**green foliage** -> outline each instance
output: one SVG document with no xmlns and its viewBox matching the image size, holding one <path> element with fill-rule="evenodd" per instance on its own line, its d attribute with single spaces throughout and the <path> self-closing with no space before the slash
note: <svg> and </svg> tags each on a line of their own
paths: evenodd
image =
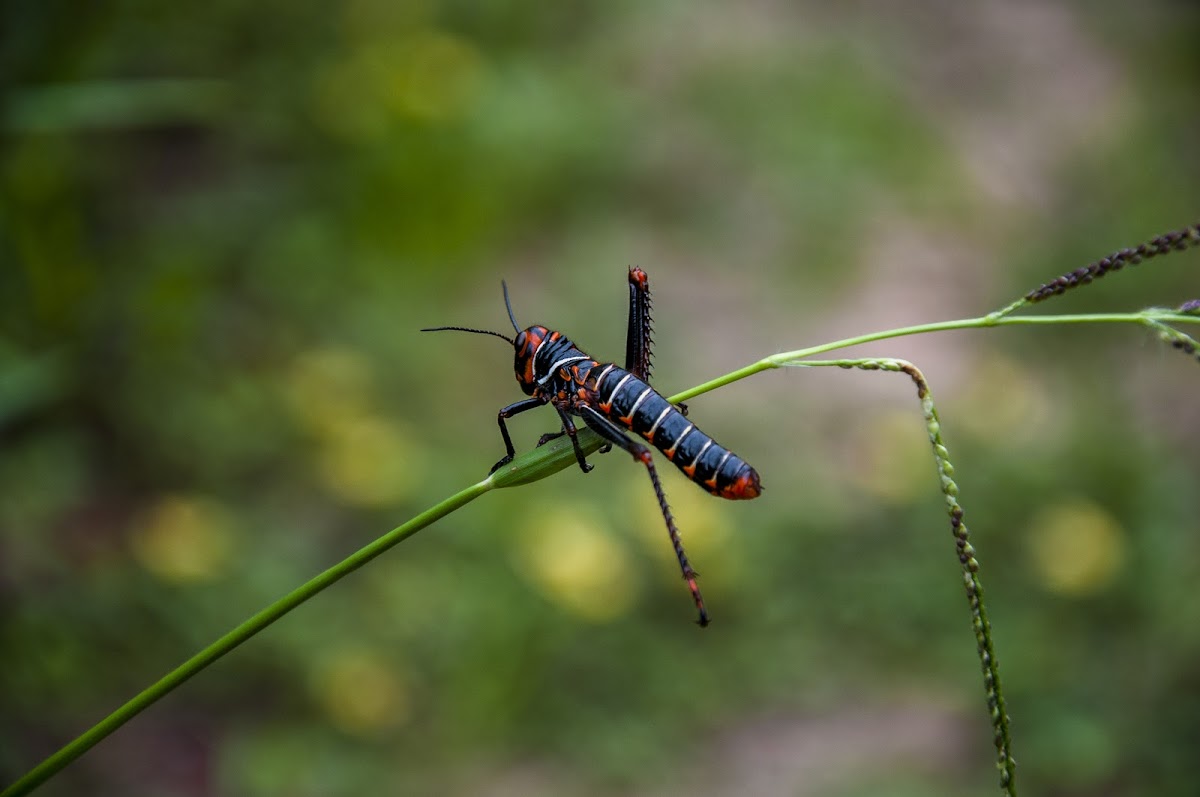
<svg viewBox="0 0 1200 797">
<path fill-rule="evenodd" d="M 508 278 L 519 320 L 559 326 L 599 358 L 619 358 L 626 263 L 644 265 L 657 291 L 656 384 L 667 393 L 807 341 L 970 314 L 1195 213 L 1195 112 L 1194 17 L 1169 6 L 956 12 L 644 4 L 562 9 L 534 5 L 215 3 L 186 8 L 125 0 L 111 4 L 17 3 L 3 7 L 0 68 L 0 779 L 5 785 L 247 616 L 483 472 L 500 454 L 493 412 L 516 396 L 508 352 L 494 340 L 433 339 L 415 330 L 440 323 L 505 324 L 498 279 Z M 727 506 L 667 473 L 665 483 L 715 617 L 712 629 L 695 630 L 643 474 L 611 454 L 587 478 L 575 471 L 475 502 L 305 605 L 123 728 L 44 787 L 44 794 L 412 794 L 721 792 L 770 769 L 769 793 L 994 794 L 979 692 L 924 446 L 907 391 L 871 374 L 756 376 L 692 404 L 695 420 L 761 470 L 767 490 L 757 502 Z M 1189 587 L 1198 577 L 1195 367 L 1125 329 L 1062 325 L 1023 329 L 1016 315 L 1008 328 L 897 340 L 878 352 L 918 362 L 933 382 L 984 562 L 1024 787 L 1030 793 L 1189 794 L 1193 791 L 1200 608 Z M 1192 254 L 1064 296 L 1057 312 L 1128 310 L 1195 297 Z M 554 423 L 545 417 L 513 424 L 521 452 Z"/>
</svg>

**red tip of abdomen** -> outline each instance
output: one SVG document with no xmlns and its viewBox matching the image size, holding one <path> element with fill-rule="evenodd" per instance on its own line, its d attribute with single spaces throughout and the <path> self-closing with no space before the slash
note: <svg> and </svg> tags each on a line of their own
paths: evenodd
<svg viewBox="0 0 1200 797">
<path fill-rule="evenodd" d="M 728 485 L 720 492 L 721 497 L 733 500 L 746 500 L 756 498 L 761 494 L 762 488 L 759 475 L 752 467 L 747 467 Z"/>
</svg>

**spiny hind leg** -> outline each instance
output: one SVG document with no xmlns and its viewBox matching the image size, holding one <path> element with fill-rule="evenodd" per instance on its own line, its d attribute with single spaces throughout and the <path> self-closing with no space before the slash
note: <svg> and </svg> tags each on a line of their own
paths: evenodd
<svg viewBox="0 0 1200 797">
<path fill-rule="evenodd" d="M 612 423 L 607 417 L 590 407 L 582 407 L 581 415 L 586 424 L 606 440 L 630 453 L 634 458 L 645 466 L 654 488 L 666 526 L 684 578 L 688 585 L 699 615 L 698 624 L 702 627 L 709 625 L 709 617 L 697 581 L 698 575 L 689 563 L 652 459 L 651 452 L 649 448 L 625 436 L 621 428 Z"/>
<path fill-rule="evenodd" d="M 640 267 L 631 267 L 629 271 L 629 311 L 626 348 L 625 369 L 641 380 L 649 383 L 651 367 L 652 328 L 651 313 L 651 302 L 647 274 Z"/>
</svg>

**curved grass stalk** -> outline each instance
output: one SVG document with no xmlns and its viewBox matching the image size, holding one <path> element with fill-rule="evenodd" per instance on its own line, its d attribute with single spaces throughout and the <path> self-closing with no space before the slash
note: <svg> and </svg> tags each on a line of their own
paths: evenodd
<svg viewBox="0 0 1200 797">
<path fill-rule="evenodd" d="M 520 455 L 485 480 L 455 494 L 384 535 L 259 612 L 196 654 L 3 790 L 0 797 L 16 797 L 27 794 L 149 706 L 313 596 L 403 540 L 492 489 L 519 486 L 537 481 L 576 464 L 575 455 L 565 437 Z M 872 333 L 790 352 L 774 355 L 670 397 L 676 404 L 765 370 L 798 365 L 800 359 L 864 343 L 930 332 L 1011 325 L 1105 323 L 1160 324 L 1200 324 L 1200 316 L 1186 312 L 1152 309 L 1136 313 L 1020 317 L 995 313 L 982 317 L 920 325 Z M 592 431 L 580 428 L 578 438 L 586 454 L 596 450 L 602 443 Z"/>
<path fill-rule="evenodd" d="M 958 500 L 959 489 L 953 477 L 954 469 L 941 435 L 941 425 L 927 381 L 919 369 L 907 361 L 889 358 L 870 358 L 853 360 L 799 360 L 785 365 L 800 367 L 832 366 L 873 371 L 887 371 L 907 374 L 916 385 L 928 436 L 933 452 L 961 567 L 984 680 L 1002 791 L 1009 797 L 1015 797 L 1014 769 L 1015 762 L 1012 756 L 1010 728 L 991 631 L 983 596 L 983 587 L 978 574 L 979 567 L 964 519 L 964 512 Z"/>
<path fill-rule="evenodd" d="M 925 324 L 871 333 L 794 351 L 776 354 L 680 393 L 670 398 L 672 402 L 684 401 L 760 372 L 792 365 L 798 360 L 867 343 L 932 332 L 1018 325 L 1055 325 L 1107 323 L 1147 325 L 1151 322 L 1162 324 L 1200 324 L 1200 316 L 1179 311 L 1151 308 L 1140 312 L 1122 313 L 1031 316 L 1015 316 L 999 315 L 1000 311 L 981 317 Z"/>
</svg>

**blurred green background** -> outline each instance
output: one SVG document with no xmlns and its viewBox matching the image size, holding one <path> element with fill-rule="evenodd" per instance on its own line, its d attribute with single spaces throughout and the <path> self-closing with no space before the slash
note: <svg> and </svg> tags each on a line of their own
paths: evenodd
<svg viewBox="0 0 1200 797">
<path fill-rule="evenodd" d="M 194 6 L 128 0 L 108 3 L 5 2 L 0 25 L 0 781 L 9 782 L 244 617 L 395 525 L 482 476 L 502 452 L 494 412 L 519 397 L 508 349 L 490 338 L 417 333 L 443 323 L 507 329 L 498 281 L 508 280 L 519 322 L 559 327 L 601 360 L 622 358 L 628 264 L 646 268 L 656 296 L 656 384 L 668 395 L 773 353 L 878 329 L 980 314 L 1114 249 L 1197 220 L 1200 197 L 1200 14 L 1184 3 L 702 3 L 216 2 Z M 336 585 L 134 720 L 44 787 L 44 795 L 813 795 L 988 795 L 997 791 L 989 729 L 959 571 L 911 383 L 893 374 L 781 370 L 694 400 L 691 417 L 763 473 L 764 497 L 741 505 L 712 499 L 664 465 L 665 484 L 715 620 L 698 632 L 643 470 L 615 454 L 527 488 L 485 496 Z M 932 383 L 983 567 L 1025 794 L 1194 795 L 1200 770 L 1200 462 L 1200 371 L 1137 328 L 1003 328 L 897 340 L 862 350 L 915 360 Z M 1037 311 L 1130 310 L 1197 297 L 1197 255 L 1187 253 L 1114 276 Z M 520 450 L 556 425 L 549 409 L 511 423 Z"/>
</svg>

